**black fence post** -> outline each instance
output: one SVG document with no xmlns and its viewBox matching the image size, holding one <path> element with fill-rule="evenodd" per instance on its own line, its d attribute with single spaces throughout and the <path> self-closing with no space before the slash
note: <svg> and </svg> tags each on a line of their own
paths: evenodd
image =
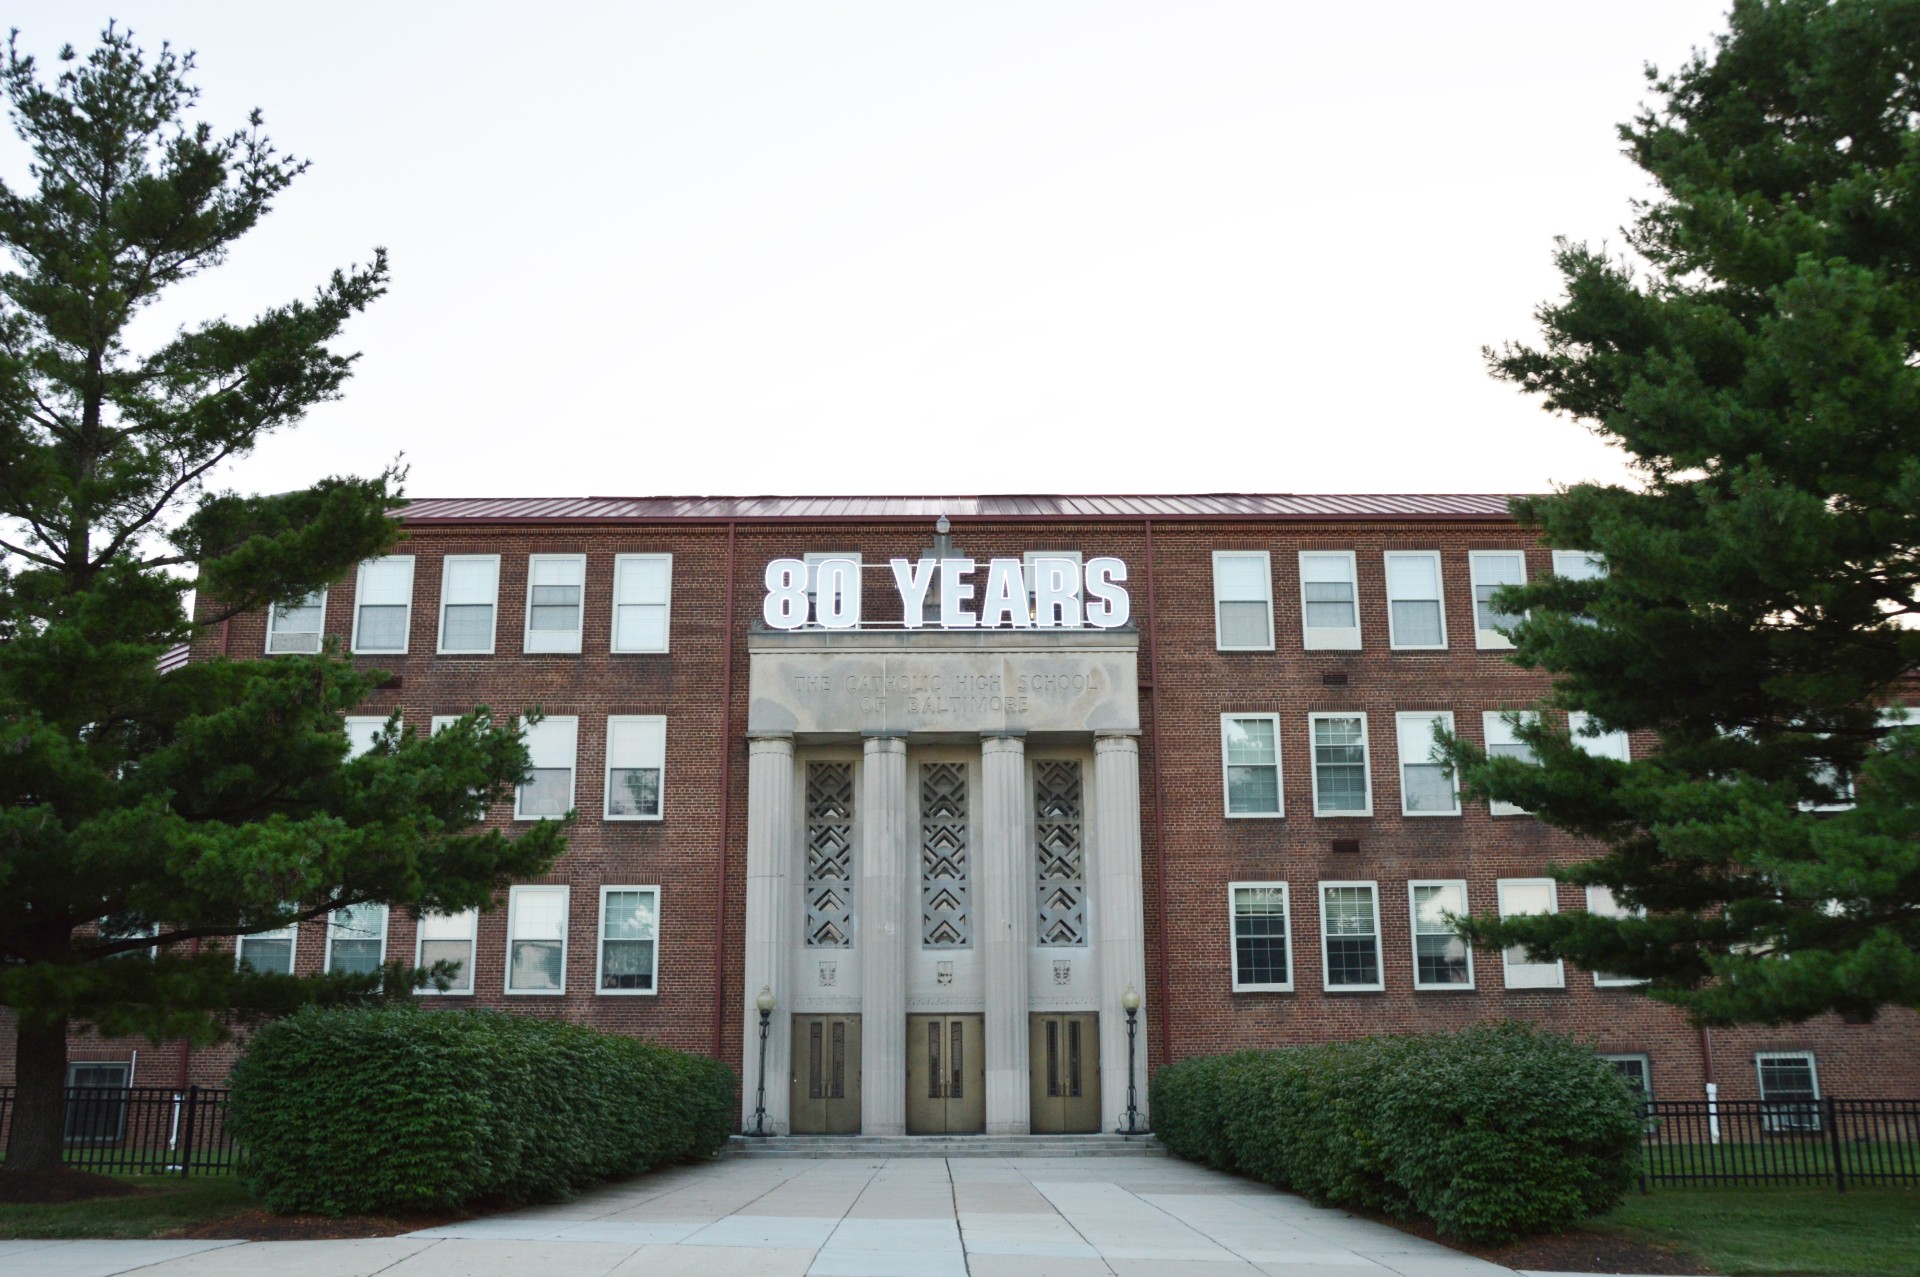
<svg viewBox="0 0 1920 1277">
<path fill-rule="evenodd" d="M 181 1175 L 185 1179 L 191 1172 L 194 1130 L 199 1087 L 191 1084 L 187 1089 L 186 1100 L 181 1124 L 180 1151 Z"/>
<path fill-rule="evenodd" d="M 1837 1101 L 1829 1095 L 1821 1101 L 1824 1108 L 1830 1137 L 1830 1142 L 1836 1190 L 1843 1194 L 1846 1190 L 1846 1182 L 1843 1158 L 1843 1145 L 1840 1135 L 1837 1117 Z"/>
</svg>

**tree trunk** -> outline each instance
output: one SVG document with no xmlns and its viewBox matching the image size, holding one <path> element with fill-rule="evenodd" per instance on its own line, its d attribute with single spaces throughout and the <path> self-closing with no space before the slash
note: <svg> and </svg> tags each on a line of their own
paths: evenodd
<svg viewBox="0 0 1920 1277">
<path fill-rule="evenodd" d="M 18 1027 L 16 1054 L 16 1081 L 4 1167 L 6 1174 L 54 1171 L 62 1165 L 64 1122 L 64 1099 L 67 1065 L 67 1023 L 64 1017 L 52 1025 L 22 1016 Z"/>
</svg>

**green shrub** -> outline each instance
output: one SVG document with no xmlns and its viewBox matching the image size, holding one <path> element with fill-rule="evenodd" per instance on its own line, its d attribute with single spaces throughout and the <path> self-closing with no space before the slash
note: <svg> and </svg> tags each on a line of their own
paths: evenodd
<svg viewBox="0 0 1920 1277">
<path fill-rule="evenodd" d="M 307 1010 L 260 1028 L 233 1071 L 231 1125 L 244 1150 L 247 1183 L 271 1210 L 331 1214 L 442 1209 L 482 1198 L 512 1203 L 563 1199 L 579 1186 L 709 1154 L 723 1146 L 732 1126 L 735 1075 L 721 1064 L 656 1045 L 561 1023 L 491 1012 L 428 1012 L 405 1008 Z"/>
<path fill-rule="evenodd" d="M 1170 1152 L 1300 1193 L 1315 1202 L 1431 1220 L 1443 1234 L 1490 1242 L 1561 1228 L 1612 1208 L 1631 1186 L 1637 1170 L 1641 1120 L 1635 1098 L 1611 1067 L 1568 1038 L 1510 1023 L 1456 1033 L 1400 1036 L 1188 1060 L 1159 1070 L 1150 1092 L 1155 1126 Z"/>
</svg>

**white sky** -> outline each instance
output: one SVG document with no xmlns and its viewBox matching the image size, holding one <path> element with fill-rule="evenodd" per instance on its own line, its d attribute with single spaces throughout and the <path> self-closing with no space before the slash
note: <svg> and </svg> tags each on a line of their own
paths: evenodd
<svg viewBox="0 0 1920 1277">
<path fill-rule="evenodd" d="M 1531 310 L 1555 292 L 1552 237 L 1613 241 L 1643 184 L 1613 132 L 1645 98 L 1644 61 L 1668 68 L 1722 27 L 1726 0 L 1376 0 L 1372 3 L 1021 3 L 261 4 L 114 2 L 112 12 L 142 40 L 198 50 L 204 116 L 224 132 L 258 104 L 276 143 L 314 165 L 223 267 L 146 321 L 148 337 L 212 312 L 243 316 L 310 290 L 333 268 L 390 248 L 393 288 L 347 335 L 364 356 L 346 395 L 232 469 L 230 484 L 274 492 L 407 455 L 413 496 L 708 493 L 1327 491 L 1521 491 L 1624 474 L 1611 451 L 1485 373 L 1479 347 L 1532 333 Z M 16 0 L 7 18 L 49 72 L 60 42 L 89 47 L 104 20 L 70 1 Z M 8 135 L 0 170 L 19 181 L 22 148 Z"/>
</svg>

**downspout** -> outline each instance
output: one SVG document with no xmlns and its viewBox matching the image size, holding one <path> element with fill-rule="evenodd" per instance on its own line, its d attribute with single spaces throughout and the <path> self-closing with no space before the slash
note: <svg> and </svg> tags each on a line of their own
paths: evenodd
<svg viewBox="0 0 1920 1277">
<path fill-rule="evenodd" d="M 1157 631 L 1156 594 L 1152 520 L 1144 520 L 1150 691 L 1152 697 L 1149 742 L 1154 805 L 1155 892 L 1160 932 L 1160 960 L 1157 966 L 1157 1012 L 1155 1019 L 1160 1040 L 1159 1059 L 1162 1065 L 1170 1063 L 1171 1015 L 1168 936 L 1169 926 L 1166 880 L 1167 847 L 1165 835 L 1165 793 L 1162 776 L 1160 728 L 1162 713 L 1160 662 L 1161 645 Z"/>
<path fill-rule="evenodd" d="M 1699 1038 L 1704 1070 L 1705 1094 L 1708 1105 L 1708 1121 L 1710 1144 L 1720 1144 L 1721 1136 L 1717 1105 L 1718 1091 L 1713 1052 L 1713 1047 L 1710 1028 L 1704 1024 L 1699 1027 Z"/>
<path fill-rule="evenodd" d="M 711 1056 L 722 1060 L 727 980 L 725 943 L 726 897 L 729 873 L 730 817 L 730 767 L 733 747 L 732 726 L 733 648 L 732 623 L 734 619 L 736 551 L 736 522 L 727 522 L 726 581 L 723 622 L 722 716 L 720 769 L 719 840 L 714 902 L 714 981 L 712 995 Z"/>
</svg>

